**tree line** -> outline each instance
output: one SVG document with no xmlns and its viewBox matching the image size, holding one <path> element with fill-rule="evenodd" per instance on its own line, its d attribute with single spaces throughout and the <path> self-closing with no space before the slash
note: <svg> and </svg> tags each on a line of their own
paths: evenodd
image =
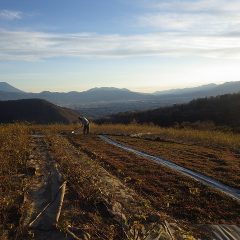
<svg viewBox="0 0 240 240">
<path fill-rule="evenodd" d="M 163 107 L 152 110 L 137 112 L 128 112 L 120 113 L 96 120 L 97 123 L 122 123 L 127 124 L 132 122 L 143 123 L 151 123 L 162 126 L 166 127 L 173 126 L 183 126 L 188 124 L 194 126 L 194 124 L 199 123 L 199 124 L 208 122 L 212 123 L 217 126 L 224 126 L 240 132 L 240 93 L 236 94 L 231 94 L 221 95 L 216 97 L 212 97 L 204 98 L 193 100 L 186 104 L 176 104 L 172 106 L 167 107 Z"/>
</svg>

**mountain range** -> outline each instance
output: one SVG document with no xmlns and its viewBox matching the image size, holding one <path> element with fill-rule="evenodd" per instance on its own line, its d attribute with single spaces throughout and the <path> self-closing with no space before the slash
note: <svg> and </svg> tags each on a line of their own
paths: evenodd
<svg viewBox="0 0 240 240">
<path fill-rule="evenodd" d="M 177 89 L 173 89 L 162 91 L 158 91 L 154 92 L 155 95 L 159 95 L 172 94 L 178 94 L 189 93 L 199 91 L 197 92 L 202 91 L 206 91 L 211 90 L 217 87 L 219 85 L 212 83 L 210 84 L 204 85 L 196 87 L 190 88 Z"/>
<path fill-rule="evenodd" d="M 58 105 L 72 108 L 81 112 L 85 115 L 96 118 L 120 112 L 131 111 L 146 110 L 175 104 L 186 103 L 194 99 L 225 94 L 240 92 L 240 81 L 236 82 L 227 82 L 223 84 L 210 84 L 192 88 L 176 89 L 165 91 L 157 91 L 153 93 L 143 93 L 131 91 L 125 88 L 121 89 L 112 87 L 94 88 L 86 91 L 80 92 L 73 91 L 69 92 L 53 92 L 45 91 L 38 93 L 31 93 L 20 90 L 4 82 L 0 82 L 0 100 L 4 101 L 7 100 L 13 100 L 37 98 L 46 100 Z"/>
</svg>

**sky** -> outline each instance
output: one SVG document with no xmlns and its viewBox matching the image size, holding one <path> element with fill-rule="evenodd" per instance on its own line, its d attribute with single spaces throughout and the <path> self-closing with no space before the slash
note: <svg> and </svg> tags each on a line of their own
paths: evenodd
<svg viewBox="0 0 240 240">
<path fill-rule="evenodd" d="M 45 90 L 66 92 L 71 91 L 82 91 L 96 87 L 110 87 L 127 88 L 134 91 L 151 92 L 169 89 L 191 87 L 212 83 L 218 84 L 231 81 L 240 81 L 240 0 L 92 0 L 0 0 L 0 81 L 5 81 L 25 91 L 38 92 Z"/>
</svg>

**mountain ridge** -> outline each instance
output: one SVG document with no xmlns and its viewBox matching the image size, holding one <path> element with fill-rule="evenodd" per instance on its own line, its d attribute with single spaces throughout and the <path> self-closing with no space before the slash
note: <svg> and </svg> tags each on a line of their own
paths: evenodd
<svg viewBox="0 0 240 240">
<path fill-rule="evenodd" d="M 196 92 L 200 91 L 211 90 L 215 88 L 223 88 L 228 86 L 229 90 L 233 90 L 231 86 L 237 86 L 240 92 L 240 81 L 233 81 L 231 82 L 227 82 L 220 84 L 211 83 L 194 87 L 178 88 L 174 89 L 156 91 L 151 93 L 146 93 L 133 91 L 126 88 L 108 87 L 96 87 L 83 91 L 73 91 L 65 92 L 53 91 L 45 90 L 38 93 L 26 92 L 22 90 L 18 89 L 6 82 L 0 82 L 0 92 L 13 92 L 30 94 L 34 95 L 49 94 L 84 94 L 88 93 L 105 92 L 109 92 L 113 91 L 120 92 L 134 93 L 135 94 L 150 95 L 154 96 L 155 95 L 168 95 L 175 94 L 179 95 L 183 93 L 190 92 Z"/>
<path fill-rule="evenodd" d="M 195 87 L 179 88 L 175 89 L 171 89 L 163 91 L 157 91 L 152 94 L 158 95 L 169 94 L 175 94 L 191 92 L 202 91 L 211 89 L 218 86 L 217 84 L 211 83 L 210 84 L 202 85 Z"/>
<path fill-rule="evenodd" d="M 0 100 L 4 101 L 9 100 L 13 100 L 37 98 L 44 99 L 57 105 L 71 108 L 81 112 L 90 117 L 97 118 L 120 112 L 131 111 L 138 111 L 151 109 L 176 104 L 186 103 L 194 99 L 240 92 L 240 81 L 235 82 L 227 82 L 219 85 L 213 84 L 204 85 L 194 88 L 188 88 L 170 91 L 168 94 L 157 94 L 134 92 L 124 88 L 122 89 L 112 87 L 94 88 L 81 92 L 74 91 L 68 92 L 56 92 L 44 91 L 40 93 L 14 92 L 6 92 L 0 91 Z"/>
</svg>

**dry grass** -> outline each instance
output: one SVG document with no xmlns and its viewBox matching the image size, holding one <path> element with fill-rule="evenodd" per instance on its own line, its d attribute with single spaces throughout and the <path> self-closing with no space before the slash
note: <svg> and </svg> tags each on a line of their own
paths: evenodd
<svg viewBox="0 0 240 240">
<path fill-rule="evenodd" d="M 166 139 L 173 140 L 183 141 L 193 143 L 202 143 L 205 145 L 215 145 L 226 146 L 234 148 L 239 149 L 240 145 L 240 134 L 229 132 L 213 131 L 215 130 L 208 131 L 189 129 L 164 128 L 157 126 L 152 125 L 130 124 L 126 125 L 122 124 L 106 124 L 100 125 L 92 124 L 91 128 L 93 133 L 100 134 L 98 133 L 117 134 L 123 134 L 127 135 L 139 133 L 149 133 L 154 134 Z"/>
<path fill-rule="evenodd" d="M 19 124 L 15 124 L 11 125 L 0 125 L 0 160 L 1 164 L 0 173 L 0 239 L 7 239 L 13 237 L 16 233 L 19 222 L 21 215 L 21 205 L 23 201 L 24 188 L 26 184 L 24 180 L 27 173 L 26 163 L 29 157 L 29 141 L 28 130 L 26 126 Z"/>
<path fill-rule="evenodd" d="M 38 132 L 43 132 L 47 134 L 52 135 L 61 133 L 65 132 L 69 133 L 73 130 L 76 129 L 80 129 L 80 125 L 78 124 L 50 124 L 48 125 L 29 125 L 28 127 L 32 134 L 40 133 Z"/>
<path fill-rule="evenodd" d="M 165 128 L 149 124 L 150 125 L 138 124 L 104 124 L 100 125 L 92 123 L 90 125 L 90 132 L 93 134 L 99 134 L 103 133 L 115 135 L 128 135 L 142 133 L 154 135 L 157 135 L 163 138 L 171 140 L 192 143 L 201 143 L 204 145 L 212 145 L 225 146 L 233 148 L 239 149 L 240 145 L 240 134 L 230 132 L 226 132 L 211 130 L 201 130 L 187 129 Z M 81 133 L 82 129 L 80 124 L 73 124 L 67 125 L 54 124 L 50 125 L 35 125 L 29 126 L 29 129 L 32 129 L 33 132 L 42 130 L 47 131 L 51 134 L 62 133 L 71 133 L 71 131 L 76 130 Z"/>
</svg>

